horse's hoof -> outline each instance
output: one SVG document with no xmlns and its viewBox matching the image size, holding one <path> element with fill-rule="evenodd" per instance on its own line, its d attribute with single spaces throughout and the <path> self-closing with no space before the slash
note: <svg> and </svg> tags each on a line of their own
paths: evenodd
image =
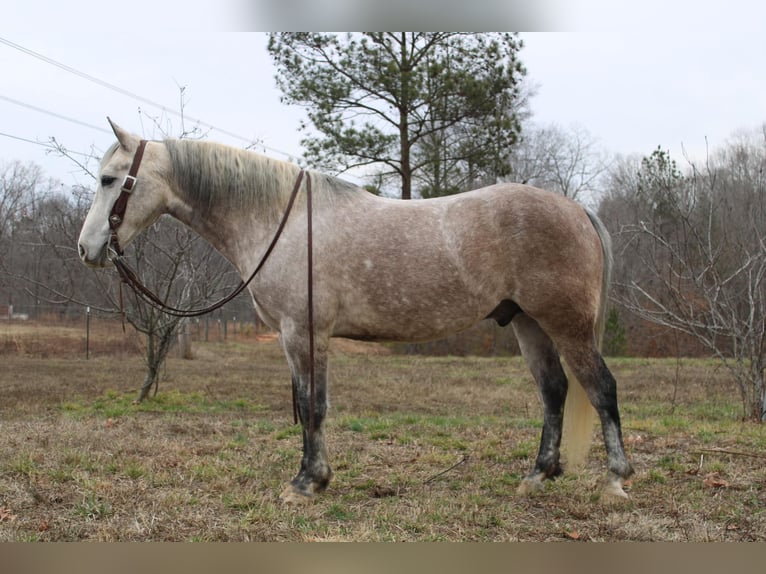
<svg viewBox="0 0 766 574">
<path fill-rule="evenodd" d="M 313 494 L 306 493 L 296 489 L 292 484 L 288 484 L 287 486 L 280 495 L 280 499 L 284 504 L 297 506 L 311 504 L 315 498 Z"/>
<path fill-rule="evenodd" d="M 543 474 L 536 474 L 538 475 L 528 476 L 523 479 L 517 490 L 518 495 L 529 496 L 542 491 L 544 487 L 543 482 Z"/>
<path fill-rule="evenodd" d="M 603 504 L 612 505 L 621 505 L 627 503 L 630 499 L 628 495 L 624 490 L 622 486 L 622 481 L 618 479 L 619 480 L 609 480 L 602 494 L 601 501 Z"/>
</svg>

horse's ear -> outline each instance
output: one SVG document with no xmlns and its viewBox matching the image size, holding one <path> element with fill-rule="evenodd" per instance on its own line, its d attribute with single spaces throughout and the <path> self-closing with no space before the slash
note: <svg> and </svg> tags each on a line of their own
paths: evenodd
<svg viewBox="0 0 766 574">
<path fill-rule="evenodd" d="M 123 148 L 127 150 L 138 148 L 139 138 L 117 125 L 108 116 L 107 119 L 118 141 Z"/>
</svg>

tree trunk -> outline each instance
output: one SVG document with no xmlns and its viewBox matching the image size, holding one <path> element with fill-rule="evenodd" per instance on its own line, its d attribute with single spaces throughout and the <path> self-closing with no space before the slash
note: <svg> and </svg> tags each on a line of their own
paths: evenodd
<svg viewBox="0 0 766 574">
<path fill-rule="evenodd" d="M 152 330 L 147 333 L 147 346 L 146 359 L 147 369 L 144 382 L 138 398 L 136 399 L 136 403 L 143 401 L 148 395 L 153 385 L 155 396 L 158 390 L 160 370 L 166 358 L 173 339 L 176 333 L 177 322 L 173 322 L 160 327 L 156 331 Z"/>
<path fill-rule="evenodd" d="M 157 366 L 155 341 L 156 337 L 154 330 L 151 328 L 147 334 L 147 339 L 146 360 L 147 368 L 144 381 L 139 394 L 135 402 L 136 404 L 141 402 L 147 397 L 152 386 L 156 387 L 158 370 Z"/>
<path fill-rule="evenodd" d="M 409 152 L 409 146 L 406 140 L 406 136 L 402 135 L 401 151 L 402 185 L 402 192 L 401 199 L 408 200 L 412 197 L 411 193 L 412 179 Z M 408 128 L 404 127 L 401 131 L 404 131 Z"/>
<path fill-rule="evenodd" d="M 753 397 L 752 420 L 758 420 L 762 422 L 766 422 L 766 381 L 764 377 L 765 368 L 762 359 L 758 358 L 753 360 L 752 373 Z"/>
<path fill-rule="evenodd" d="M 157 368 L 151 366 L 147 368 L 144 381 L 138 397 L 135 402 L 136 404 L 140 403 L 148 396 L 150 391 L 153 386 L 155 387 L 155 395 L 158 385 L 158 376 L 159 372 Z"/>
<path fill-rule="evenodd" d="M 406 200 L 411 199 L 411 192 L 412 178 L 410 158 L 411 146 L 409 138 L 409 110 L 411 65 L 408 59 L 407 40 L 407 35 L 403 32 L 401 35 L 401 58 L 400 63 L 401 85 L 401 93 L 399 106 L 400 157 L 402 184 L 402 192 L 401 199 Z"/>
<path fill-rule="evenodd" d="M 191 325 L 189 319 L 182 319 L 178 335 L 178 357 L 182 359 L 193 359 Z"/>
</svg>

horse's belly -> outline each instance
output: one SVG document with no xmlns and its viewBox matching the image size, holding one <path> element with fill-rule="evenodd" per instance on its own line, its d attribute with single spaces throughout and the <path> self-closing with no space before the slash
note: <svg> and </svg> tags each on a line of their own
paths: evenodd
<svg viewBox="0 0 766 574">
<path fill-rule="evenodd" d="M 459 306 L 449 305 L 420 304 L 407 298 L 403 298 L 378 307 L 366 305 L 348 309 L 337 317 L 333 335 L 362 340 L 387 341 L 425 341 L 443 338 L 468 328 L 487 316 L 485 305 L 466 303 Z M 439 299 L 437 294 L 434 299 Z"/>
</svg>

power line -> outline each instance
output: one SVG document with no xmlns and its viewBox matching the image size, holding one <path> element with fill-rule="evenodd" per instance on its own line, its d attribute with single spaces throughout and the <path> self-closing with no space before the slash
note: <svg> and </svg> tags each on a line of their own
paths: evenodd
<svg viewBox="0 0 766 574">
<path fill-rule="evenodd" d="M 179 112 L 164 105 L 86 73 L 20 45 L 0 36 L 0 43 L 72 74 L 110 90 L 135 100 L 159 109 L 164 113 L 190 120 L 201 126 L 250 144 L 256 143 L 259 147 L 285 156 L 294 159 L 295 155 L 265 145 L 257 142 L 251 138 L 247 138 L 216 126 L 197 118 Z M 76 120 L 74 121 L 101 131 L 107 131 Z M 42 112 L 51 114 L 53 112 Z M 24 107 L 32 107 L 28 105 Z M 4 97 L 3 99 L 10 100 Z"/>
<path fill-rule="evenodd" d="M 43 108 L 0 94 L 0 100 L 41 113 L 60 119 L 85 127 L 107 133 L 111 133 L 110 131 L 104 128 L 67 116 Z"/>
<path fill-rule="evenodd" d="M 4 137 L 15 140 L 36 145 L 42 147 L 46 148 L 48 151 L 53 152 L 57 151 L 56 147 L 49 143 L 42 142 L 38 140 L 34 140 L 27 138 L 10 134 L 4 132 L 0 132 L 0 137 Z M 67 150 L 67 154 L 79 155 L 85 157 L 91 157 L 91 154 L 80 152 Z"/>
<path fill-rule="evenodd" d="M 100 86 L 135 100 L 159 109 L 165 113 L 175 115 L 181 117 L 180 113 L 165 106 L 135 93 L 100 79 L 90 74 L 86 73 L 13 42 L 7 39 L 0 37 L 0 43 L 4 44 L 25 54 L 33 57 Z M 253 140 L 234 134 L 227 134 L 250 143 Z M 218 130 L 215 126 L 211 126 L 206 124 L 205 127 Z M 193 118 L 189 117 L 193 121 L 200 121 Z"/>
<path fill-rule="evenodd" d="M 0 131 L 0 136 L 20 141 L 37 145 L 44 147 L 48 147 L 48 145 L 42 142 L 6 133 Z"/>
</svg>

